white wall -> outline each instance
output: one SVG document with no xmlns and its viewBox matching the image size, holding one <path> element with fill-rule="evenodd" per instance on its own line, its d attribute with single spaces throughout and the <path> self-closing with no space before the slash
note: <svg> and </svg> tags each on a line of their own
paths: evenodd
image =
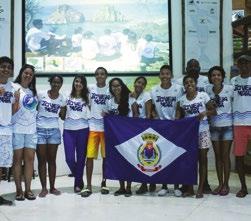
<svg viewBox="0 0 251 221">
<path fill-rule="evenodd" d="M 181 4 L 181 0 L 171 0 L 172 29 L 173 68 L 173 72 L 175 77 L 182 75 L 182 25 Z M 233 52 L 232 43 L 232 30 L 231 23 L 232 5 L 232 1 L 223 1 L 223 49 L 223 66 L 227 73 L 229 73 L 232 62 L 232 56 Z M 15 76 L 22 65 L 22 1 L 15 1 L 15 9 L 14 16 L 15 14 L 14 23 L 14 50 L 15 72 Z M 58 167 L 58 174 L 64 174 L 69 172 L 64 160 L 63 146 L 61 145 L 59 148 L 57 161 Z M 209 154 L 209 168 L 213 168 L 214 162 L 213 153 L 212 149 Z M 94 172 L 101 172 L 101 160 L 97 160 Z M 44 84 L 38 84 L 38 89 L 44 89 Z M 70 85 L 64 85 L 65 89 L 69 90 Z"/>
</svg>

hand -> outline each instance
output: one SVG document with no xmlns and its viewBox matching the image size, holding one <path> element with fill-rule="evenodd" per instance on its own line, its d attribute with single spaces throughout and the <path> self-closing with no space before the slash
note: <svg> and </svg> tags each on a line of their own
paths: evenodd
<svg viewBox="0 0 251 221">
<path fill-rule="evenodd" d="M 19 103 L 20 97 L 20 88 L 16 91 L 15 90 L 14 96 L 16 104 L 17 103 Z"/>
<path fill-rule="evenodd" d="M 4 87 L 0 87 L 0 96 L 3 96 L 5 92 L 5 91 Z"/>
<path fill-rule="evenodd" d="M 207 117 L 207 112 L 205 111 L 198 114 L 200 115 L 197 116 L 199 120 L 202 120 L 206 115 Z"/>
</svg>

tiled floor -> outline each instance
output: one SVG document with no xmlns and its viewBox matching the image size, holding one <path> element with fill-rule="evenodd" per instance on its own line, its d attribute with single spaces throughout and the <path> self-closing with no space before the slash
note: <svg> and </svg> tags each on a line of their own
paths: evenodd
<svg viewBox="0 0 251 221">
<path fill-rule="evenodd" d="M 231 187 L 231 193 L 227 196 L 223 197 L 210 195 L 205 195 L 204 199 L 186 198 L 177 198 L 172 195 L 172 191 L 167 197 L 158 197 L 157 194 L 151 195 L 138 196 L 134 195 L 128 198 L 121 196 L 116 197 L 112 194 L 118 185 L 118 181 L 108 181 L 112 193 L 108 195 L 102 195 L 99 193 L 100 175 L 94 175 L 93 182 L 96 187 L 93 194 L 88 198 L 82 198 L 78 195 L 74 194 L 72 188 L 73 179 L 65 176 L 61 177 L 57 177 L 56 184 L 63 193 L 59 196 L 49 195 L 44 199 L 38 198 L 34 201 L 15 202 L 15 205 L 11 207 L 5 206 L 0 207 L 0 221 L 64 221 L 99 221 L 103 220 L 112 221 L 129 221 L 136 220 L 143 221 L 182 220 L 186 221 L 191 220 L 208 221 L 206 220 L 215 221 L 237 221 L 247 221 L 251 220 L 251 194 L 242 200 L 235 197 L 235 193 L 238 189 L 239 183 L 237 175 L 232 172 L 230 181 Z M 14 182 L 8 183 L 4 181 L 1 183 L 0 187 L 6 198 L 13 199 L 15 194 L 13 192 L 15 189 Z M 216 180 L 216 176 L 214 172 L 209 172 L 209 177 L 210 183 L 213 187 L 217 184 Z M 32 184 L 35 193 L 38 193 L 40 186 L 39 180 L 37 177 Z M 251 192 L 251 177 L 249 176 L 247 180 L 250 194 Z M 140 185 L 135 183 L 133 187 L 133 191 Z"/>
</svg>

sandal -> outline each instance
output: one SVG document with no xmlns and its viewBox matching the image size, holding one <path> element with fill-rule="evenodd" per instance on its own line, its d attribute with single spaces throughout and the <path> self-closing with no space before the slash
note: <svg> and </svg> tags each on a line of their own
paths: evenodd
<svg viewBox="0 0 251 221">
<path fill-rule="evenodd" d="M 55 188 L 54 189 L 50 189 L 50 194 L 57 195 L 55 196 L 61 195 L 61 192 Z"/>
<path fill-rule="evenodd" d="M 193 197 L 194 196 L 194 192 L 184 192 L 182 195 L 182 197 L 185 197 L 183 198 L 188 197 Z"/>
<path fill-rule="evenodd" d="M 36 197 L 30 190 L 29 192 L 25 192 L 24 197 L 29 200 L 35 200 L 36 198 Z"/>
<path fill-rule="evenodd" d="M 23 194 L 22 192 L 21 194 L 17 194 L 15 198 L 16 201 L 24 201 L 25 199 L 24 195 Z"/>
<path fill-rule="evenodd" d="M 203 196 L 204 198 L 203 193 L 197 193 L 196 196 L 197 199 L 203 198 Z"/>
<path fill-rule="evenodd" d="M 228 195 L 230 190 L 229 187 L 224 186 L 219 193 L 220 196 L 224 196 Z"/>
<path fill-rule="evenodd" d="M 80 194 L 82 196 L 80 197 L 85 197 L 85 198 L 90 196 L 92 193 L 93 192 L 88 189 L 83 189 L 85 190 L 82 190 Z"/>
<path fill-rule="evenodd" d="M 218 187 L 211 192 L 212 195 L 219 195 L 223 188 L 223 187 L 218 186 Z"/>
<path fill-rule="evenodd" d="M 243 189 L 241 189 L 238 193 L 237 191 L 236 197 L 240 198 L 244 198 L 248 193 L 247 190 Z"/>
<path fill-rule="evenodd" d="M 125 195 L 123 196 L 128 197 L 132 196 L 132 191 L 129 189 L 128 188 L 125 192 Z"/>
<path fill-rule="evenodd" d="M 115 193 L 114 191 L 114 196 L 117 196 L 126 194 L 126 190 L 124 189 L 121 189 L 117 190 Z"/>
</svg>

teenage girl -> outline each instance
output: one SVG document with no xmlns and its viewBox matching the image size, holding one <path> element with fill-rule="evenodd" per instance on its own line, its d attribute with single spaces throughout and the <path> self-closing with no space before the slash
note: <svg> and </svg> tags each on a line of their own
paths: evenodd
<svg viewBox="0 0 251 221">
<path fill-rule="evenodd" d="M 200 121 L 199 134 L 199 184 L 196 196 L 196 198 L 203 198 L 203 186 L 206 178 L 207 170 L 207 153 L 209 149 L 212 145 L 210 138 L 209 126 L 208 122 L 207 117 L 208 116 L 215 114 L 215 110 L 213 105 L 211 104 L 209 96 L 204 92 L 198 92 L 196 89 L 196 79 L 192 76 L 188 75 L 184 77 L 183 82 L 186 93 L 180 99 L 177 105 L 176 116 L 177 120 L 183 117 L 188 117 L 197 116 Z M 187 190 L 183 194 L 184 197 L 193 195 L 193 190 L 192 186 L 188 186 Z"/>
</svg>

